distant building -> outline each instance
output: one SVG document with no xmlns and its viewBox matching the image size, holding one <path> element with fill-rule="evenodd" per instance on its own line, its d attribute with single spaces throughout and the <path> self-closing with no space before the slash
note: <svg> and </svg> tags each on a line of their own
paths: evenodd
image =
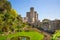
<svg viewBox="0 0 60 40">
<path fill-rule="evenodd" d="M 26 13 L 26 17 L 28 18 L 28 22 L 31 23 L 36 23 L 34 22 L 38 21 L 38 15 L 36 11 L 35 12 L 33 7 L 31 7 L 30 10 L 31 11 Z"/>
<path fill-rule="evenodd" d="M 54 20 L 50 22 L 51 27 L 50 30 L 60 30 L 60 20 Z"/>
<path fill-rule="evenodd" d="M 28 18 L 27 17 L 23 17 L 23 22 L 27 22 L 28 20 Z"/>
<path fill-rule="evenodd" d="M 38 21 L 38 14 L 35 10 L 34 12 L 34 7 L 31 7 L 30 10 L 30 12 L 26 12 L 26 17 L 23 18 L 24 23 L 25 22 L 29 22 L 28 23 L 35 26 L 39 23 L 37 23 Z"/>
<path fill-rule="evenodd" d="M 50 20 L 46 19 L 45 18 L 42 22 L 42 24 L 41 28 L 45 30 L 49 30 L 50 26 Z"/>
<path fill-rule="evenodd" d="M 30 9 L 30 12 L 26 12 L 26 17 L 23 18 L 23 21 L 29 23 L 27 24 L 31 25 L 35 27 L 38 27 L 38 24 L 43 30 L 47 31 L 51 31 L 60 30 L 60 20 L 52 20 L 46 19 L 42 20 L 42 21 L 41 23 L 39 19 L 38 21 L 38 14 L 35 10 L 34 12 L 34 8 L 32 6 Z"/>
<path fill-rule="evenodd" d="M 60 30 L 60 20 L 51 20 L 45 19 L 42 21 L 42 24 L 41 28 L 46 31 L 51 31 L 52 32 L 56 30 Z"/>
<path fill-rule="evenodd" d="M 58 30 L 60 30 L 60 20 L 55 20 L 55 25 L 56 25 L 55 29 Z"/>
</svg>

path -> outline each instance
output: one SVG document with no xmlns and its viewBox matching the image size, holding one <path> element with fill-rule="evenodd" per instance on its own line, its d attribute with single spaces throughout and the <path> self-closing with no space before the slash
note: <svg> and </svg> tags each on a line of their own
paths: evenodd
<svg viewBox="0 0 60 40">
<path fill-rule="evenodd" d="M 44 35 L 44 39 L 42 40 L 51 40 L 51 35 L 50 34 L 46 32 L 41 30 L 41 31 L 36 28 L 33 28 L 33 30 L 37 31 L 43 34 Z"/>
</svg>

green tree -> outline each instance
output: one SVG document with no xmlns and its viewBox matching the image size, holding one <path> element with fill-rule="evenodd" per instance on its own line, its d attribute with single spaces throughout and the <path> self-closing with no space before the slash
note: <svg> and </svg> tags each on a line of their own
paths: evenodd
<svg viewBox="0 0 60 40">
<path fill-rule="evenodd" d="M 20 30 L 25 27 L 27 24 L 23 23 L 23 21 L 22 21 L 22 17 L 21 17 L 22 16 L 17 14 L 16 10 L 12 9 L 11 3 L 8 1 L 7 0 L 2 0 L 0 1 L 0 32 L 8 32 L 9 31 L 13 32 L 14 31 L 17 29 L 17 30 Z M 4 11 L 6 11 L 5 13 Z M 4 13 L 3 13 L 4 12 Z"/>
<path fill-rule="evenodd" d="M 6 0 L 0 0 L 0 11 L 1 13 L 5 13 L 6 11 L 10 11 L 12 7 L 10 2 Z"/>
</svg>

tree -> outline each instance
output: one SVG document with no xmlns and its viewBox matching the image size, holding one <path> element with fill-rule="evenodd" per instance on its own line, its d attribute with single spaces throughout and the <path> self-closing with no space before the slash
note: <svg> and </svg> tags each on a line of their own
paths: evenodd
<svg viewBox="0 0 60 40">
<path fill-rule="evenodd" d="M 6 11 L 10 11 L 12 7 L 10 2 L 6 0 L 0 0 L 0 11 L 1 13 L 5 13 Z"/>
<path fill-rule="evenodd" d="M 1 0 L 0 3 L 0 32 L 3 31 L 1 32 L 6 32 L 11 31 L 12 32 L 17 29 L 18 30 L 19 30 L 25 27 L 27 24 L 23 23 L 21 15 L 18 15 L 16 11 L 17 10 L 12 9 L 11 4 L 9 1 L 5 0 Z M 3 11 L 7 10 L 6 11 L 6 12 Z M 3 12 L 4 12 L 4 13 L 3 14 Z"/>
<path fill-rule="evenodd" d="M 6 1 L 4 5 L 3 5 L 5 9 L 10 11 L 12 7 L 10 2 L 8 1 Z"/>
</svg>

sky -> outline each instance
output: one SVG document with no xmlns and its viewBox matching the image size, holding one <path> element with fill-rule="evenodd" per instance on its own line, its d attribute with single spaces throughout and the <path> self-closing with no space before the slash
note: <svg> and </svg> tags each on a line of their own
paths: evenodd
<svg viewBox="0 0 60 40">
<path fill-rule="evenodd" d="M 19 14 L 23 17 L 27 16 L 25 15 L 27 14 L 25 13 L 30 11 L 30 7 L 34 7 L 35 11 L 37 11 L 39 20 L 48 19 L 52 20 L 56 19 L 60 19 L 60 0 L 7 0 L 11 2 L 12 6 L 12 8 L 16 10 L 18 14 Z"/>
</svg>

